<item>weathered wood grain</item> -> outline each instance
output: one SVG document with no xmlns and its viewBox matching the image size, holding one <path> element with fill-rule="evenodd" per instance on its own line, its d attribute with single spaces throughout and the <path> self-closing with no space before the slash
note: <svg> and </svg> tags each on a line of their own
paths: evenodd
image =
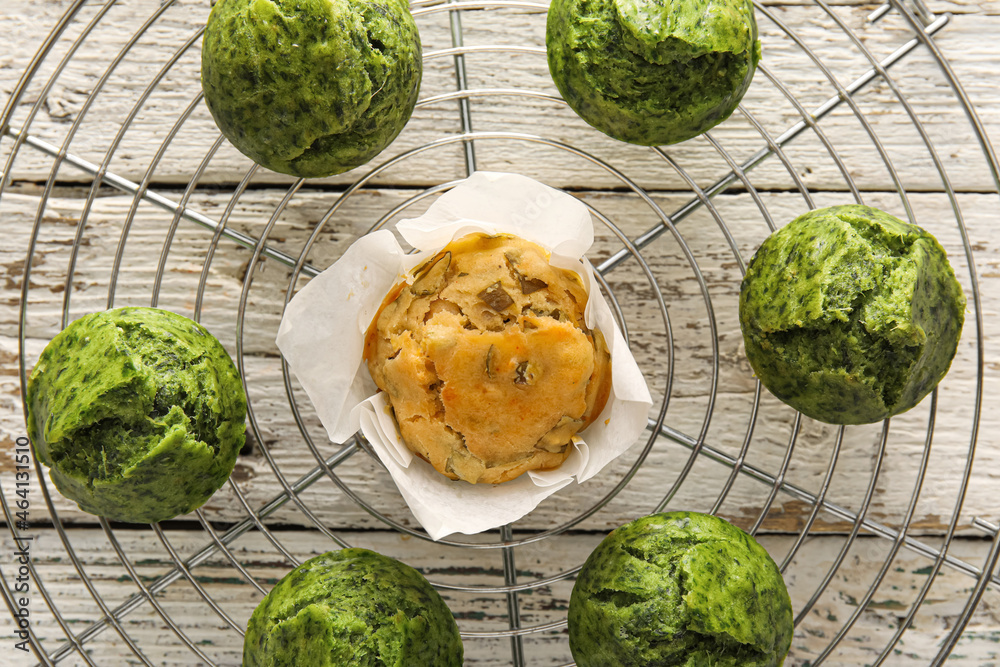
<svg viewBox="0 0 1000 667">
<path fill-rule="evenodd" d="M 929 400 L 892 422 L 867 517 L 894 528 L 904 520 L 925 451 L 926 472 L 908 532 L 933 549 L 956 513 L 961 534 L 948 553 L 979 566 L 990 546 L 971 525 L 976 516 L 998 522 L 994 497 L 1000 469 L 996 447 L 1000 273 L 996 219 L 998 188 L 956 97 L 927 50 L 920 46 L 890 73 L 921 122 L 948 177 L 968 233 L 981 302 L 970 309 L 959 355 L 941 387 L 931 449 L 926 448 Z M 736 312 L 739 264 L 713 217 L 702 209 L 678 226 L 698 270 L 687 262 L 678 239 L 666 234 L 642 251 L 668 305 L 673 341 L 668 343 L 649 283 L 632 261 L 607 275 L 626 316 L 632 347 L 658 400 L 671 378 L 666 424 L 730 457 L 738 457 L 750 424 L 754 384 L 743 354 Z M 132 198 L 102 188 L 88 215 L 72 280 L 66 275 L 91 176 L 63 164 L 44 209 L 30 276 L 23 361 L 18 350 L 20 291 L 31 226 L 53 163 L 51 157 L 25 146 L 5 176 L 13 182 L 0 201 L 0 489 L 9 501 L 10 447 L 24 431 L 18 364 L 30 366 L 60 325 L 66 296 L 70 319 L 108 305 L 112 266 Z M 256 267 L 239 330 L 239 304 L 252 253 L 223 238 L 208 268 L 200 317 L 235 355 L 238 344 L 260 438 L 240 460 L 232 480 L 203 509 L 222 529 L 247 517 L 243 504 L 258 509 L 292 483 L 318 464 L 291 416 L 274 339 L 289 281 L 288 268 L 270 259 Z M 99 165 L 148 84 L 187 39 L 192 41 L 138 111 L 108 163 L 112 171 L 139 183 L 168 133 L 198 94 L 199 30 L 208 14 L 209 0 L 178 0 L 111 72 L 67 149 Z M 519 579 L 544 577 L 579 564 L 605 531 L 670 499 L 667 507 L 718 511 L 745 528 L 758 522 L 771 487 L 743 473 L 722 499 L 730 468 L 702 455 L 675 490 L 690 450 L 660 438 L 631 482 L 610 503 L 567 534 L 515 550 Z M 290 501 L 266 520 L 276 536 L 299 560 L 335 546 L 312 525 L 412 563 L 440 583 L 493 586 L 503 581 L 498 551 L 451 548 L 394 534 L 323 477 L 299 496 L 311 519 Z M 428 186 L 464 176 L 456 101 L 422 104 L 399 139 L 372 166 L 438 139 L 453 142 L 413 155 L 381 173 L 327 222 L 306 259 L 324 268 L 377 220 Z M 740 186 L 712 200 L 744 261 L 767 234 L 765 215 L 780 224 L 809 207 L 848 201 L 847 179 L 816 132 L 809 130 L 748 174 L 764 209 Z M 30 134 L 60 146 L 119 50 L 160 3 L 148 0 L 116 2 L 43 97 L 43 87 L 75 37 L 106 3 L 87 4 L 31 81 L 11 123 L 24 128 L 33 104 L 42 99 Z M 655 152 L 614 142 L 588 127 L 559 102 L 505 94 L 471 99 L 473 131 L 524 133 L 582 149 L 651 191 L 661 210 L 671 214 L 694 196 L 685 177 Z M 797 1 L 763 3 L 758 13 L 767 70 L 809 113 L 836 93 L 835 86 L 781 27 L 798 36 L 843 87 L 870 67 L 863 55 L 815 4 Z M 854 98 L 906 191 L 913 218 L 941 239 L 968 291 L 972 283 L 955 214 L 930 152 L 889 84 L 877 80 Z M 475 143 L 478 168 L 520 172 L 572 191 L 633 237 L 659 221 L 613 172 L 551 144 L 484 137 Z M 555 95 L 543 55 L 544 15 L 538 12 L 463 11 L 465 45 L 533 45 L 534 54 L 493 51 L 466 56 L 471 89 L 514 88 Z M 994 83 L 1000 52 L 1000 2 L 932 2 L 931 10 L 954 14 L 936 37 L 991 135 L 1000 131 L 1000 98 Z M 859 538 L 828 588 L 797 629 L 789 665 L 810 665 L 855 611 L 888 554 L 887 539 Z M 928 574 L 931 561 L 904 547 L 882 585 L 825 664 L 856 665 L 871 662 L 895 631 Z M 904 216 L 904 200 L 864 125 L 844 103 L 818 125 L 866 202 Z M 55 535 L 36 478 L 31 492 L 38 573 L 74 632 L 96 621 L 95 606 Z M 928 664 L 958 616 L 975 580 L 946 566 L 887 665 Z M 6 0 L 0 4 L 0 34 L 15 36 L 0 51 L 0 107 L 68 1 Z M 112 607 L 137 591 L 101 530 L 49 485 L 56 511 L 88 576 Z M 129 231 L 113 303 L 148 304 L 171 215 L 142 202 Z M 214 663 L 239 665 L 241 637 L 187 582 L 177 582 L 158 598 L 165 611 Z M 212 234 L 182 220 L 167 256 L 158 305 L 193 315 Z M 197 103 L 149 177 L 154 190 L 176 201 L 218 135 L 203 103 Z M 305 184 L 275 223 L 268 245 L 297 257 L 309 235 L 360 172 Z M 836 512 L 821 510 L 809 538 L 785 571 L 796 610 L 807 604 L 852 525 Z M 879 428 L 848 428 L 826 499 L 852 513 L 860 510 L 875 468 Z M 515 526 L 515 536 L 559 526 L 612 490 L 638 455 L 639 445 L 589 484 L 563 490 Z M 779 475 L 791 435 L 792 412 L 764 393 L 744 464 Z M 336 469 L 338 478 L 380 513 L 411 527 L 411 516 L 379 466 L 360 451 Z M 805 419 L 783 480 L 813 494 L 822 486 L 837 432 Z M 217 221 L 250 163 L 223 141 L 188 205 Z M 207 594 L 241 627 L 261 595 L 218 555 L 194 572 Z M 259 169 L 226 224 L 255 238 L 261 234 L 291 180 Z M 948 664 L 1000 665 L 996 590 L 990 587 Z M 196 665 L 196 657 L 146 604 L 123 624 L 154 664 Z M 879 59 L 912 35 L 896 14 L 874 25 L 864 19 L 877 5 L 849 0 L 829 4 Z M 743 107 L 774 138 L 802 118 L 766 75 L 759 72 Z M 508 627 L 503 595 L 444 592 L 465 632 Z M 168 550 L 148 529 L 118 530 L 113 533 L 147 585 L 170 568 Z M 682 173 L 704 188 L 730 170 L 723 156 L 702 138 L 665 150 Z M 233 555 L 267 589 L 291 566 L 258 531 L 237 540 Z M 528 625 L 564 620 L 571 583 L 564 581 L 520 595 L 521 620 Z M 736 162 L 750 158 L 765 142 L 740 112 L 710 134 Z M 761 524 L 763 533 L 798 532 L 813 506 L 781 491 Z M 561 665 L 571 660 L 563 630 L 526 637 L 529 665 Z M 417 18 L 426 55 L 452 46 L 446 13 L 424 10 Z M 451 57 L 431 57 L 426 64 L 422 100 L 456 89 Z M 470 665 L 510 665 L 507 639 L 466 641 Z M 88 645 L 97 664 L 129 664 L 130 649 L 110 630 Z M 171 545 L 184 557 L 209 542 L 195 523 L 165 524 Z M 39 595 L 32 597 L 33 625 L 50 652 L 63 639 Z M 293 395 L 320 457 L 335 453 L 301 390 Z M 591 258 L 600 262 L 621 245 L 601 227 Z M 780 562 L 792 544 L 788 536 L 766 533 L 761 539 Z M 971 449 L 977 389 L 983 405 L 974 457 Z M 0 135 L 0 165 L 15 143 Z M 19 657 L 0 650 L 0 664 L 24 664 Z M 0 558 L 0 572 L 9 580 L 9 558 Z M 4 624 L 0 642 L 13 641 Z M 416 215 L 427 201 L 404 211 Z M 6 532 L 0 548 L 12 551 Z"/>
<path fill-rule="evenodd" d="M 113 58 L 159 3 L 134 1 L 116 4 L 82 44 L 43 98 L 43 88 L 58 62 L 99 6 L 87 4 L 39 69 L 15 113 L 11 126 L 21 128 L 36 100 L 42 104 L 28 129 L 33 136 L 61 146 L 92 93 L 97 92 L 67 150 L 100 165 L 134 107 L 136 114 L 109 162 L 111 171 L 139 182 L 168 133 L 199 93 L 200 44 L 196 36 L 210 9 L 207 0 L 175 2 L 111 71 Z M 857 96 L 857 106 L 885 149 L 881 156 L 862 122 L 845 103 L 818 126 L 847 168 L 840 170 L 817 134 L 809 130 L 785 148 L 792 172 L 813 189 L 847 190 L 849 176 L 860 190 L 888 189 L 895 186 L 886 158 L 903 186 L 920 191 L 943 188 L 931 156 L 890 86 L 878 81 Z M 871 66 L 834 21 L 813 5 L 774 4 L 758 11 L 766 67 L 809 114 L 837 93 L 836 84 L 847 86 Z M 687 190 L 686 181 L 653 150 L 620 144 L 589 128 L 561 103 L 519 96 L 474 97 L 470 103 L 474 131 L 523 133 L 574 146 L 610 164 L 646 188 Z M 969 192 L 996 187 L 982 159 L 982 153 L 953 93 L 925 48 L 917 48 L 891 75 L 923 126 L 955 187 Z M 516 89 L 556 95 L 544 58 L 544 13 L 517 10 L 464 12 L 464 42 L 467 46 L 532 45 L 536 53 L 476 52 L 465 57 L 470 89 Z M 958 72 L 989 131 L 1000 126 L 991 78 L 1000 59 L 995 40 L 981 40 L 981 34 L 1000 31 L 1000 16 L 988 11 L 956 15 L 936 39 L 945 54 L 962 65 Z M 479 168 L 518 171 L 567 187 L 622 187 L 622 183 L 604 169 L 559 148 L 508 138 L 476 141 Z M 11 0 L 0 19 L 3 34 L 23 34 L 12 53 L 0 62 L 0 91 L 7 95 L 64 3 L 28 4 L 26 0 Z M 157 183 L 183 184 L 188 180 L 218 135 L 204 104 L 197 103 L 152 176 Z M 446 13 L 419 13 L 418 19 L 427 60 L 420 97 L 425 100 L 455 90 L 452 58 L 432 55 L 452 45 Z M 457 139 L 460 128 L 455 100 L 421 106 L 397 141 L 372 166 L 433 141 Z M 378 176 L 379 183 L 433 184 L 465 174 L 459 146 L 453 143 L 415 155 Z M 864 19 L 874 6 L 846 6 L 832 9 L 878 59 L 907 40 L 909 29 L 898 15 L 873 24 Z M 803 118 L 765 74 L 759 72 L 743 107 L 774 138 Z M 727 170 L 724 161 L 702 137 L 667 149 L 672 160 L 705 187 Z M 735 160 L 743 161 L 767 144 L 745 117 L 739 113 L 710 133 Z M 244 173 L 251 163 L 225 143 L 206 169 L 207 182 L 231 183 Z M 37 181 L 49 178 L 52 160 L 34 150 L 22 150 L 12 168 L 11 178 Z M 778 160 L 767 161 L 751 173 L 754 185 L 762 189 L 791 189 L 796 180 Z M 135 105 L 158 72 L 191 39 L 190 43 L 139 109 Z M 87 183 L 90 177 L 65 165 L 58 174 L 61 180 Z M 289 179 L 261 170 L 254 183 L 288 183 Z M 351 183 L 362 171 L 317 182 L 332 185 Z M 97 91 L 103 72 L 108 72 L 107 85 Z M 491 65 L 499 57 L 505 67 Z"/>
<path fill-rule="evenodd" d="M 859 608 L 889 554 L 886 541 L 862 537 L 850 551 L 831 588 L 821 594 L 796 629 L 787 665 L 803 667 L 818 655 L 856 612 L 859 616 L 826 663 L 834 665 L 859 665 L 871 661 L 885 646 L 912 605 L 929 572 L 931 561 L 904 552 L 891 562 L 885 578 L 861 612 Z M 230 620 L 215 612 L 191 583 L 181 578 L 155 598 L 185 636 L 218 665 L 240 665 L 242 636 L 228 621 L 242 628 L 262 594 L 221 554 L 192 570 L 193 579 Z M 84 589 L 66 551 L 53 531 L 36 530 L 33 561 L 38 579 L 33 582 L 31 604 L 33 628 L 46 652 L 56 651 L 65 638 L 37 590 L 41 583 L 74 633 L 81 633 L 97 620 L 94 601 Z M 381 532 L 342 534 L 350 545 L 374 549 L 418 568 L 433 582 L 453 587 L 502 586 L 504 576 L 498 550 L 440 549 L 424 542 Z M 938 577 L 906 633 L 885 664 L 892 665 L 927 664 L 954 621 L 974 580 L 947 567 Z M 75 528 L 72 535 L 73 552 L 106 605 L 113 609 L 138 591 L 103 530 Z M 602 534 L 564 536 L 517 549 L 514 555 L 518 581 L 531 582 L 556 575 L 577 564 L 601 540 Z M 203 664 L 165 624 L 148 601 L 120 621 L 125 632 L 155 664 L 185 666 Z M 796 614 L 814 595 L 841 547 L 842 537 L 819 537 L 808 540 L 784 573 Z M 996 643 L 1000 634 L 997 592 L 989 590 L 949 664 L 983 667 L 999 664 Z M 464 633 L 508 629 L 506 599 L 503 593 L 451 590 L 441 590 Z M 146 587 L 174 567 L 166 547 L 150 530 L 116 530 L 111 533 Z M 230 553 L 266 591 L 293 566 L 258 533 L 247 534 L 234 545 Z M 523 628 L 564 621 L 573 579 L 563 579 L 552 584 L 533 587 L 519 595 L 520 618 Z M 530 665 L 561 665 L 571 660 L 564 627 L 524 637 L 525 651 Z M 467 665 L 510 665 L 509 640 L 465 637 Z M 85 645 L 96 664 L 127 664 L 135 659 L 115 630 L 109 628 Z M 284 531 L 277 535 L 299 561 L 338 547 L 315 531 Z M 183 558 L 200 548 L 208 537 L 196 530 L 167 531 L 168 545 Z M 950 554 L 974 564 L 982 559 L 987 543 L 980 540 L 957 540 Z M 788 537 L 765 536 L 760 541 L 780 563 L 792 543 Z M 6 626 L 0 630 L 0 641 L 7 647 L 14 639 Z M 13 548 L 7 536 L 0 542 L 7 553 Z M 72 657 L 62 664 L 84 664 Z"/>
<path fill-rule="evenodd" d="M 633 260 L 608 273 L 609 283 L 625 314 L 632 348 L 658 402 L 670 381 L 666 424 L 694 439 L 704 430 L 704 443 L 737 458 L 750 425 L 755 383 L 744 356 L 737 314 L 739 264 L 720 228 L 705 210 L 680 225 L 679 238 L 664 234 L 642 253 L 666 301 L 673 339 L 669 341 L 647 277 Z M 262 443 L 238 462 L 235 482 L 253 508 L 264 504 L 283 488 L 261 449 L 271 452 L 283 477 L 291 483 L 319 464 L 292 420 L 274 340 L 288 286 L 290 269 L 269 259 L 258 268 L 247 296 L 241 335 L 242 365 Z M 975 319 L 970 304 L 969 321 L 953 368 L 941 386 L 928 472 L 915 513 L 915 527 L 928 533 L 943 530 L 953 516 L 972 438 L 978 365 Z M 61 195 L 47 202 L 35 249 L 26 312 L 26 366 L 29 370 L 44 344 L 61 326 L 67 272 L 83 204 L 81 199 Z M 107 306 L 111 270 L 131 198 L 109 195 L 96 200 L 82 232 L 69 303 L 69 319 Z M 6 399 L 13 411 L 1 426 L 6 443 L 23 434 L 17 373 L 18 291 L 30 224 L 40 204 L 36 194 L 10 194 L 0 204 L 0 212 L 19 233 L 0 253 L 0 266 L 9 289 L 0 314 Z M 928 402 L 893 420 L 869 517 L 893 525 L 901 520 L 913 491 L 927 434 Z M 143 203 L 129 231 L 115 292 L 114 305 L 148 305 L 171 216 Z M 652 447 L 646 464 L 616 500 L 582 526 L 604 530 L 653 507 L 669 493 L 690 452 L 681 445 L 662 439 Z M 201 319 L 236 356 L 240 297 L 251 252 L 223 240 L 214 254 L 205 287 Z M 992 222 L 993 195 L 964 195 L 959 199 L 974 251 L 984 327 L 985 362 L 995 367 L 998 230 Z M 159 305 L 192 316 L 211 233 L 185 222 L 178 228 L 168 255 Z M 319 235 L 308 261 L 323 269 L 360 233 L 411 195 L 409 191 L 375 190 L 352 196 Z M 852 510 L 859 509 L 873 471 L 880 427 L 848 427 L 828 499 Z M 794 413 L 765 393 L 745 463 L 777 476 L 788 446 Z M 524 520 L 526 527 L 543 529 L 555 526 L 609 492 L 635 461 L 640 446 L 590 483 L 563 491 Z M 813 493 L 821 487 L 836 437 L 836 429 L 806 420 L 790 459 L 786 481 Z M 273 246 L 297 258 L 309 236 L 337 198 L 327 192 L 298 192 L 268 237 Z M 384 472 L 366 456 L 358 454 L 337 470 L 350 487 L 380 510 L 405 523 L 411 520 Z M 955 217 L 945 197 L 928 193 L 909 198 L 918 220 L 937 235 L 946 248 L 967 291 L 972 287 Z M 768 230 L 749 195 L 721 195 L 713 203 L 745 262 Z M 330 480 L 322 480 L 305 494 L 302 501 L 327 525 L 376 527 L 381 524 L 343 495 Z M 706 459 L 693 466 L 670 505 L 706 510 L 715 505 L 730 469 Z M 967 528 L 975 515 L 993 515 L 992 492 L 1000 462 L 988 443 L 979 447 L 959 524 Z M 656 216 L 638 197 L 607 192 L 578 195 L 633 237 L 656 223 Z M 255 189 L 239 199 L 228 223 L 255 238 L 272 215 L 281 192 Z M 742 475 L 722 504 L 723 513 L 746 526 L 756 522 L 770 487 Z M 769 530 L 798 531 L 812 507 L 781 493 L 764 526 Z M 307 398 L 300 390 L 293 395 L 320 456 L 329 457 L 338 447 L 328 442 Z M 768 193 L 760 199 L 771 218 L 783 222 L 806 209 L 799 195 Z M 205 509 L 214 520 L 235 521 L 245 516 L 241 502 L 231 489 L 223 489 Z M 228 193 L 197 192 L 190 207 L 217 218 L 228 204 Z M 622 246 L 603 226 L 591 257 L 598 263 Z M 289 503 L 271 521 L 307 525 L 311 522 Z M 999 390 L 995 371 L 983 374 L 984 405 L 989 405 Z M 902 214 L 897 196 L 872 194 L 868 203 Z M 63 521 L 92 520 L 59 498 L 56 505 Z M 843 517 L 821 512 L 817 529 L 844 530 Z M 677 194 L 654 198 L 663 211 L 675 210 L 687 199 Z M 980 433 L 990 434 L 999 426 L 994 410 L 981 414 Z M 835 195 L 817 195 L 816 206 L 843 200 Z M 687 245 L 695 264 L 686 261 L 678 239 Z M 706 288 L 701 289 L 694 267 L 699 270 Z"/>
</svg>

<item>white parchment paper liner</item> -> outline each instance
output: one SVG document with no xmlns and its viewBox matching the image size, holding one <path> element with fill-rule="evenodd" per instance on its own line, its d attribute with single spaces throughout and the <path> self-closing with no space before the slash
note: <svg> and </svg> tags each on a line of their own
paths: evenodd
<svg viewBox="0 0 1000 667">
<path fill-rule="evenodd" d="M 406 255 L 391 232 L 383 229 L 358 239 L 339 260 L 308 283 L 287 305 L 277 336 L 278 347 L 314 405 L 333 443 L 343 443 L 360 428 L 392 477 L 414 515 L 434 540 L 456 532 L 474 534 L 518 520 L 571 481 L 584 482 L 629 448 L 645 429 L 651 398 L 642 375 L 595 280 L 593 268 L 583 256 L 593 242 L 593 223 L 587 208 L 574 197 L 521 175 L 478 172 L 437 199 L 421 217 L 400 221 L 396 230 L 417 252 Z M 587 325 L 604 333 L 612 358 L 612 391 L 604 410 L 596 421 L 574 438 L 572 453 L 558 469 L 530 472 L 502 484 L 474 484 L 450 480 L 405 448 L 385 398 L 375 385 L 362 358 L 365 333 L 388 291 L 414 268 L 452 240 L 473 232 L 508 233 L 533 241 L 551 252 L 551 264 L 578 272 L 590 295 L 585 312 Z"/>
</svg>

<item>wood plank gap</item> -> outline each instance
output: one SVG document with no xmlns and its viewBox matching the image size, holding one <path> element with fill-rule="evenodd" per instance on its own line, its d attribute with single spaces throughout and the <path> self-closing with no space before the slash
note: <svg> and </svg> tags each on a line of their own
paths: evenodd
<svg viewBox="0 0 1000 667">
<path fill-rule="evenodd" d="M 942 551 L 908 535 L 903 540 L 903 546 L 912 551 L 934 561 L 941 556 Z M 895 541 L 899 536 L 899 531 L 880 523 L 864 518 L 861 523 L 861 528 L 873 535 Z M 731 468 L 736 465 L 736 459 L 706 443 L 701 443 L 700 453 L 711 460 Z M 945 564 L 978 580 L 983 574 L 981 569 L 960 559 L 946 555 L 943 560 Z M 781 491 L 811 505 L 815 506 L 818 499 L 815 495 L 795 485 L 782 481 L 779 487 Z M 777 481 L 776 477 L 748 463 L 741 463 L 739 472 L 765 484 L 774 485 Z M 824 499 L 821 505 L 823 510 L 845 521 L 856 523 L 858 519 L 857 513 Z M 690 449 L 694 448 L 698 444 L 696 439 L 664 425 L 659 431 L 662 435 Z M 991 574 L 988 578 L 991 583 L 1000 585 L 1000 574 Z"/>
</svg>

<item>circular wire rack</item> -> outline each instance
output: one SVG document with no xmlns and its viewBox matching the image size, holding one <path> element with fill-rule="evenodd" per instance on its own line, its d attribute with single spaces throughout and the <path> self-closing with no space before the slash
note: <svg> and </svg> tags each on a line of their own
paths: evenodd
<svg viewBox="0 0 1000 667">
<path fill-rule="evenodd" d="M 469 664 L 570 664 L 564 607 L 577 569 L 611 525 L 668 508 L 721 513 L 758 537 L 780 565 L 792 596 L 797 630 L 788 664 L 858 664 L 848 646 L 862 644 L 867 663 L 939 664 L 951 655 L 996 574 L 997 525 L 967 512 L 984 393 L 983 322 L 976 260 L 965 221 L 983 213 L 956 192 L 938 127 L 929 126 L 920 100 L 909 94 L 908 63 L 919 61 L 966 116 L 968 125 L 947 128 L 980 148 L 983 172 L 997 184 L 997 162 L 977 114 L 933 38 L 949 21 L 918 2 L 836 8 L 821 1 L 788 8 L 755 2 L 765 55 L 749 94 L 731 119 L 706 135 L 677 146 L 648 148 L 619 145 L 582 124 L 558 97 L 548 76 L 544 44 L 545 4 L 518 0 L 419 0 L 411 5 L 424 41 L 425 73 L 417 109 L 402 136 L 372 164 L 338 178 L 312 182 L 282 178 L 247 162 L 215 131 L 201 97 L 197 66 L 208 0 L 66 2 L 20 77 L 0 117 L 0 210 L 26 211 L 18 338 L 20 388 L 46 339 L 84 312 L 128 304 L 167 307 L 204 322 L 231 349 L 249 395 L 248 441 L 230 483 L 191 517 L 147 527 L 114 524 L 83 514 L 53 490 L 40 463 L 32 462 L 32 528 L 18 528 L 21 495 L 4 478 L 0 498 L 12 540 L 39 533 L 29 570 L 34 604 L 29 643 L 39 664 L 238 664 L 248 613 L 279 577 L 314 553 L 346 546 L 370 546 L 422 569 L 456 610 Z M 516 523 L 478 535 L 431 540 L 414 522 L 362 437 L 331 444 L 272 341 L 285 303 L 360 235 L 413 216 L 475 169 L 526 172 L 577 194 L 594 215 L 598 239 L 590 255 L 602 287 L 655 395 L 644 438 L 596 479 L 562 492 Z M 948 250 L 968 297 L 962 383 L 941 387 L 911 413 L 870 427 L 828 427 L 800 417 L 759 388 L 742 357 L 735 299 L 746 260 L 767 233 L 808 208 L 851 202 L 876 204 L 931 229 Z M 907 644 L 932 597 L 956 603 L 948 624 L 929 631 L 923 652 Z M 860 631 L 889 589 L 905 588 L 880 632 Z M 0 589 L 17 620 L 16 571 L 3 566 Z M 937 462 L 934 437 L 962 440 L 963 456 Z M 916 522 L 931 502 L 941 517 L 936 532 L 924 533 Z M 959 415 L 960 433 L 935 430 L 944 409 Z M 907 488 L 890 507 L 880 500 L 889 481 Z M 906 132 L 887 141 L 885 116 Z M 971 548 L 956 548 L 968 531 L 980 531 Z M 936 204 L 934 221 L 921 211 Z"/>
</svg>

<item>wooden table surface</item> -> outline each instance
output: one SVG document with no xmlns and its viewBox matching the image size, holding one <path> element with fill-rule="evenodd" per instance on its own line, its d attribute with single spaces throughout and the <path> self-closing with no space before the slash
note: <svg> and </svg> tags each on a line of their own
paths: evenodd
<svg viewBox="0 0 1000 667">
<path fill-rule="evenodd" d="M 668 336 L 650 279 L 631 258 L 605 275 L 623 311 L 631 346 L 667 425 L 625 487 L 583 520 L 573 520 L 611 494 L 640 457 L 642 442 L 588 483 L 565 488 L 511 528 L 516 549 L 472 548 L 424 540 L 384 469 L 352 444 L 330 443 L 295 380 L 289 399 L 274 339 L 293 272 L 275 252 L 251 269 L 255 241 L 297 260 L 312 236 L 304 260 L 324 269 L 374 223 L 412 217 L 428 206 L 423 190 L 467 175 L 449 12 L 434 2 L 413 5 L 426 57 L 420 104 L 401 136 L 367 168 L 302 184 L 252 165 L 220 137 L 199 94 L 200 37 L 210 0 L 178 0 L 165 7 L 155 0 L 85 2 L 40 63 L 34 57 L 72 1 L 3 0 L 0 4 L 0 103 L 9 122 L 0 138 L 5 179 L 0 198 L 0 448 L 0 492 L 13 506 L 16 439 L 25 435 L 20 377 L 66 320 L 113 305 L 155 305 L 198 318 L 238 357 L 251 400 L 253 436 L 231 479 L 197 514 L 154 527 L 102 524 L 64 499 L 32 468 L 30 619 L 36 649 L 67 664 L 239 665 L 244 624 L 263 593 L 296 563 L 343 543 L 377 549 L 419 568 L 442 589 L 464 632 L 468 665 L 512 665 L 511 605 L 528 632 L 517 643 L 527 665 L 569 664 L 565 614 L 574 571 L 610 528 L 659 508 L 715 511 L 756 535 L 782 566 L 798 619 L 788 665 L 935 664 L 1000 665 L 1000 601 L 996 565 L 999 464 L 1000 235 L 997 174 L 979 134 L 1000 136 L 1000 2 L 934 2 L 927 23 L 933 40 L 917 40 L 910 4 L 878 17 L 879 5 L 854 2 L 769 1 L 757 5 L 764 60 L 740 111 L 706 136 L 658 151 L 617 143 L 586 126 L 558 98 L 544 59 L 544 4 L 465 2 L 459 16 L 463 41 L 475 168 L 524 174 L 574 193 L 631 238 L 663 226 L 659 210 L 677 224 L 640 250 L 670 315 Z M 927 227 L 944 245 L 970 300 L 959 352 L 937 395 L 885 425 L 840 429 L 803 419 L 758 388 L 743 353 L 736 310 L 740 269 L 769 231 L 810 208 L 858 200 Z M 39 657 L 17 651 L 14 623 L 0 620 L 0 664 L 33 664 Z M 590 258 L 598 265 L 624 248 L 611 229 L 599 222 Z M 0 569 L 7 591 L 17 576 L 12 530 L 2 531 Z M 973 123 L 948 75 L 956 77 L 977 115 Z M 453 542 L 499 545 L 495 532 Z M 26 257 L 33 242 L 27 296 L 22 304 Z M 346 453 L 329 476 L 319 462 Z M 197 221 L 226 225 L 221 239 Z M 503 589 L 506 576 L 522 585 L 515 594 Z M 738 166 L 739 176 L 711 189 Z"/>
</svg>

